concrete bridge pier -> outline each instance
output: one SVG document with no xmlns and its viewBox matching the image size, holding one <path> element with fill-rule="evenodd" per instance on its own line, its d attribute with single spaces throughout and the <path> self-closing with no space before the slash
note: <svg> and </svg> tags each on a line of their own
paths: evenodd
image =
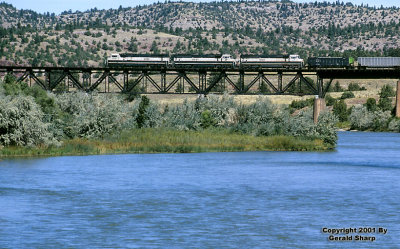
<svg viewBox="0 0 400 249">
<path fill-rule="evenodd" d="M 318 122 L 318 118 L 320 114 L 326 107 L 326 103 L 324 98 L 320 98 L 317 94 L 315 97 L 314 104 L 313 114 L 314 124 L 317 124 Z"/>
<path fill-rule="evenodd" d="M 397 83 L 396 98 L 396 114 L 395 114 L 397 118 L 400 118 L 400 79 Z"/>
</svg>

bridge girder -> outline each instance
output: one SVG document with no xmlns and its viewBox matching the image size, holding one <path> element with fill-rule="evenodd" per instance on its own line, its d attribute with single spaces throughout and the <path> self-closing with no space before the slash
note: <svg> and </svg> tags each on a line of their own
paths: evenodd
<svg viewBox="0 0 400 249">
<path fill-rule="evenodd" d="M 10 66 L 0 66 L 0 74 L 11 73 L 19 77 L 17 82 L 24 82 L 28 80 L 31 86 L 32 80 L 46 90 L 53 91 L 65 80 L 70 81 L 69 87 L 75 89 L 89 92 L 97 90 L 101 92 L 130 92 L 141 83 L 146 87 L 145 92 L 158 93 L 171 93 L 179 87 L 183 89 L 180 93 L 190 92 L 200 94 L 206 94 L 221 91 L 221 84 L 223 90 L 237 94 L 255 94 L 254 87 L 257 82 L 266 86 L 269 90 L 268 94 L 318 95 L 322 99 L 330 87 L 333 79 L 400 79 L 400 68 L 384 69 L 303 69 L 299 70 L 279 69 L 262 69 L 254 70 L 232 69 L 205 68 L 197 69 L 155 68 L 82 68 L 60 67 L 32 67 Z M 293 92 L 292 88 L 297 84 L 300 92 Z M 317 78 L 315 83 L 307 77 Z M 104 91 L 100 90 L 100 85 L 104 85 Z M 330 80 L 324 85 L 324 79 Z M 147 82 L 151 83 L 148 90 Z M 302 92 L 305 86 L 307 92 Z M 195 84 L 197 76 L 198 84 Z M 228 88 L 224 85 L 228 82 Z M 161 80 L 156 79 L 159 75 Z"/>
</svg>

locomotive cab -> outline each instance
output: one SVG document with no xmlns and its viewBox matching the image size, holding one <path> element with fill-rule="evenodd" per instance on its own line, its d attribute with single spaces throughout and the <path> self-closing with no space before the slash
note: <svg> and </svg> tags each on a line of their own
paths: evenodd
<svg viewBox="0 0 400 249">
<path fill-rule="evenodd" d="M 304 65 L 304 60 L 299 57 L 301 56 L 297 55 L 289 55 L 289 62 L 293 63 L 297 63 L 299 68 L 302 68 Z"/>
<path fill-rule="evenodd" d="M 122 57 L 118 54 L 111 54 L 111 57 L 108 58 L 112 59 L 119 59 Z"/>
<path fill-rule="evenodd" d="M 236 60 L 229 54 L 223 54 L 221 57 L 221 62 L 231 62 L 234 67 L 236 64 Z"/>
<path fill-rule="evenodd" d="M 289 58 L 290 61 L 301 61 L 301 59 L 299 55 L 290 55 Z"/>
</svg>

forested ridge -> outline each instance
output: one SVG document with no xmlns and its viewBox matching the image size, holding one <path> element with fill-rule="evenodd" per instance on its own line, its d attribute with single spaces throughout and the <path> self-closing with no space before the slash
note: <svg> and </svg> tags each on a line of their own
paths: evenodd
<svg viewBox="0 0 400 249">
<path fill-rule="evenodd" d="M 58 15 L 17 9 L 8 3 L 0 3 L 0 63 L 4 65 L 41 65 L 78 66 L 101 65 L 107 55 L 115 52 L 156 53 L 174 54 L 181 53 L 205 54 L 212 53 L 229 53 L 235 56 L 242 54 L 283 54 L 298 53 L 303 57 L 328 55 L 333 56 L 400 56 L 400 51 L 397 47 L 400 27 L 400 8 L 378 8 L 341 2 L 294 3 L 289 1 L 229 1 L 205 3 L 168 2 L 140 6 L 105 10 L 92 9 L 82 12 L 66 11 Z"/>
</svg>

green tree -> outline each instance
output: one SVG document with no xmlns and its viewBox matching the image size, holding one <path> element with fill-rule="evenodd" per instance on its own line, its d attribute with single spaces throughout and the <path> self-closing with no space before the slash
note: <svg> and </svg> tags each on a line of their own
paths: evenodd
<svg viewBox="0 0 400 249">
<path fill-rule="evenodd" d="M 137 127 L 140 128 L 144 127 L 144 126 L 146 122 L 149 118 L 146 110 L 150 103 L 150 99 L 146 96 L 142 96 L 141 99 L 141 101 L 139 105 L 138 114 L 136 118 Z"/>
<path fill-rule="evenodd" d="M 326 104 L 328 106 L 332 106 L 336 103 L 336 99 L 331 96 L 329 94 L 325 96 Z"/>
<path fill-rule="evenodd" d="M 352 82 L 348 85 L 348 91 L 355 91 L 366 90 L 365 87 L 360 87 L 360 85 L 356 83 Z"/>
<path fill-rule="evenodd" d="M 152 50 L 153 54 L 158 54 L 159 52 L 158 45 L 157 47 L 157 42 L 154 40 L 150 49 L 151 52 Z"/>
<path fill-rule="evenodd" d="M 217 121 L 213 118 L 211 113 L 210 110 L 206 110 L 201 113 L 201 126 L 202 128 L 206 128 L 214 126 L 217 124 Z"/>
<path fill-rule="evenodd" d="M 377 106 L 376 99 L 374 98 L 368 98 L 365 105 L 368 111 L 369 111 L 373 112 L 377 110 Z"/>
<path fill-rule="evenodd" d="M 132 36 L 128 47 L 128 51 L 135 53 L 138 51 L 138 47 L 136 43 L 136 39 L 133 37 Z"/>
<path fill-rule="evenodd" d="M 334 105 L 333 106 L 333 112 L 338 118 L 340 122 L 343 122 L 348 120 L 348 115 L 347 106 L 343 99 L 339 100 L 341 101 L 336 101 Z"/>
<path fill-rule="evenodd" d="M 343 92 L 343 89 L 340 85 L 339 81 L 336 81 L 335 86 L 334 84 L 333 91 L 336 92 Z"/>
<path fill-rule="evenodd" d="M 378 104 L 379 108 L 383 111 L 391 111 L 392 109 L 392 101 L 390 97 L 396 96 L 395 95 L 395 91 L 394 91 L 392 86 L 388 85 L 384 85 L 381 89 L 379 96 L 380 96 Z"/>
<path fill-rule="evenodd" d="M 259 87 L 259 92 L 265 94 L 265 93 L 269 93 L 271 92 L 268 86 L 263 82 L 262 82 Z"/>
<path fill-rule="evenodd" d="M 350 91 L 345 91 L 347 92 L 344 92 L 340 98 L 343 99 L 353 98 L 355 97 L 354 93 Z"/>
</svg>

